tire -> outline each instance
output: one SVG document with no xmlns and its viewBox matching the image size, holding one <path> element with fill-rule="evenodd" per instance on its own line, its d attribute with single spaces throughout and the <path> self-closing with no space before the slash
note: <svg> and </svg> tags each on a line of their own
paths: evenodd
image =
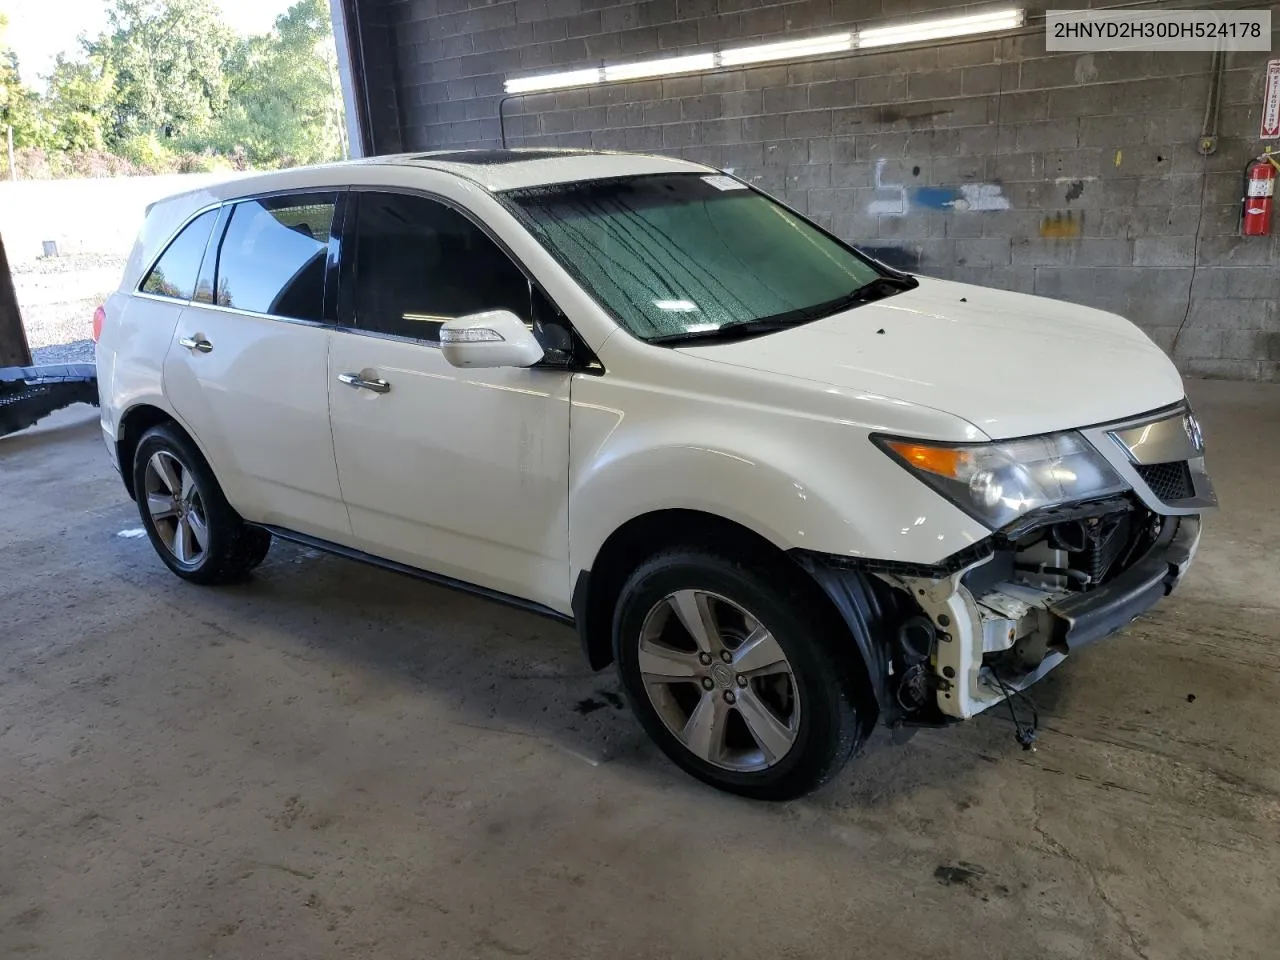
<svg viewBox="0 0 1280 960">
<path fill-rule="evenodd" d="M 722 790 L 761 800 L 789 800 L 809 792 L 834 776 L 866 737 L 874 711 L 852 649 L 836 649 L 837 638 L 846 636 L 817 587 L 784 563 L 769 560 L 747 564 L 710 551 L 684 547 L 654 555 L 634 571 L 621 590 L 613 621 L 614 652 L 623 688 L 640 723 L 665 754 L 688 773 Z"/>
<path fill-rule="evenodd" d="M 207 462 L 189 438 L 169 424 L 161 424 L 144 433 L 136 449 L 132 466 L 135 497 L 144 528 L 160 559 L 178 576 L 194 583 L 209 585 L 240 581 L 266 558 L 272 540 L 269 532 L 246 524 L 227 501 Z"/>
</svg>

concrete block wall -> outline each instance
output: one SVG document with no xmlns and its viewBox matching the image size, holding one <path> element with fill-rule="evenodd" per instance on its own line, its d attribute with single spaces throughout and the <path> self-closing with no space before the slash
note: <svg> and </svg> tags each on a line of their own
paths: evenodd
<svg viewBox="0 0 1280 960">
<path fill-rule="evenodd" d="M 1141 325 L 1190 375 L 1275 380 L 1280 374 L 1280 238 L 1240 238 L 1238 224 L 1244 167 L 1263 147 L 1258 138 L 1265 53 L 1229 53 L 1223 78 L 1217 153 L 1203 158 L 1197 150 L 1211 80 L 1211 53 L 1046 54 L 1042 25 L 1014 35 L 533 95 L 506 103 L 508 145 L 589 147 L 667 153 L 730 169 L 882 258 L 919 272 L 1060 298 L 1120 312 Z M 497 146 L 502 82 L 509 76 L 688 52 L 959 9 L 943 0 L 495 0 L 360 0 L 380 8 L 396 54 L 399 134 L 406 150 Z"/>
</svg>

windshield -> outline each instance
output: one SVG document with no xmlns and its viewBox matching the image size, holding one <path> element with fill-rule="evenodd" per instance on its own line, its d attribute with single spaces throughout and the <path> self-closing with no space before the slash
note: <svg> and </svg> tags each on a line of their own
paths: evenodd
<svg viewBox="0 0 1280 960">
<path fill-rule="evenodd" d="M 534 235 L 629 332 L 645 341 L 674 338 L 777 319 L 798 322 L 818 318 L 815 308 L 847 298 L 850 292 L 877 279 L 882 274 L 842 244 L 768 198 L 728 176 L 693 173 L 582 182 L 516 190 L 505 194 Z"/>
</svg>

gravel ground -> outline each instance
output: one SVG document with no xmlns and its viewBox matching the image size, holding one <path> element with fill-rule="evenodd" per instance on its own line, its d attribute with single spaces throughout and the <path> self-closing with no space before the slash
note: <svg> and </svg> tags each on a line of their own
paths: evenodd
<svg viewBox="0 0 1280 960">
<path fill-rule="evenodd" d="M 113 254 L 97 254 L 85 253 L 38 259 L 22 263 L 10 263 L 16 280 L 24 276 L 76 273 L 104 269 L 113 269 L 121 273 L 127 258 Z"/>
<path fill-rule="evenodd" d="M 94 345 L 92 339 L 84 339 L 62 344 L 58 344 L 32 349 L 33 363 L 38 364 L 91 363 L 95 362 Z"/>
<path fill-rule="evenodd" d="M 115 287 L 124 268 L 125 259 L 117 256 L 87 254 L 46 259 L 14 266 L 13 278 L 28 340 L 36 362 L 51 363 L 93 361 L 92 342 L 85 336 L 90 332 L 93 313 Z"/>
</svg>

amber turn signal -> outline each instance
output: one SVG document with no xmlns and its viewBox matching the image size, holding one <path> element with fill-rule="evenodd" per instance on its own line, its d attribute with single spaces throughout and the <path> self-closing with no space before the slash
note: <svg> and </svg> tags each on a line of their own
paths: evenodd
<svg viewBox="0 0 1280 960">
<path fill-rule="evenodd" d="M 972 453 L 967 449 L 952 447 L 939 447 L 902 441 L 888 441 L 886 445 L 912 466 L 947 478 L 958 479 L 961 475 L 961 468 L 972 463 Z"/>
</svg>

